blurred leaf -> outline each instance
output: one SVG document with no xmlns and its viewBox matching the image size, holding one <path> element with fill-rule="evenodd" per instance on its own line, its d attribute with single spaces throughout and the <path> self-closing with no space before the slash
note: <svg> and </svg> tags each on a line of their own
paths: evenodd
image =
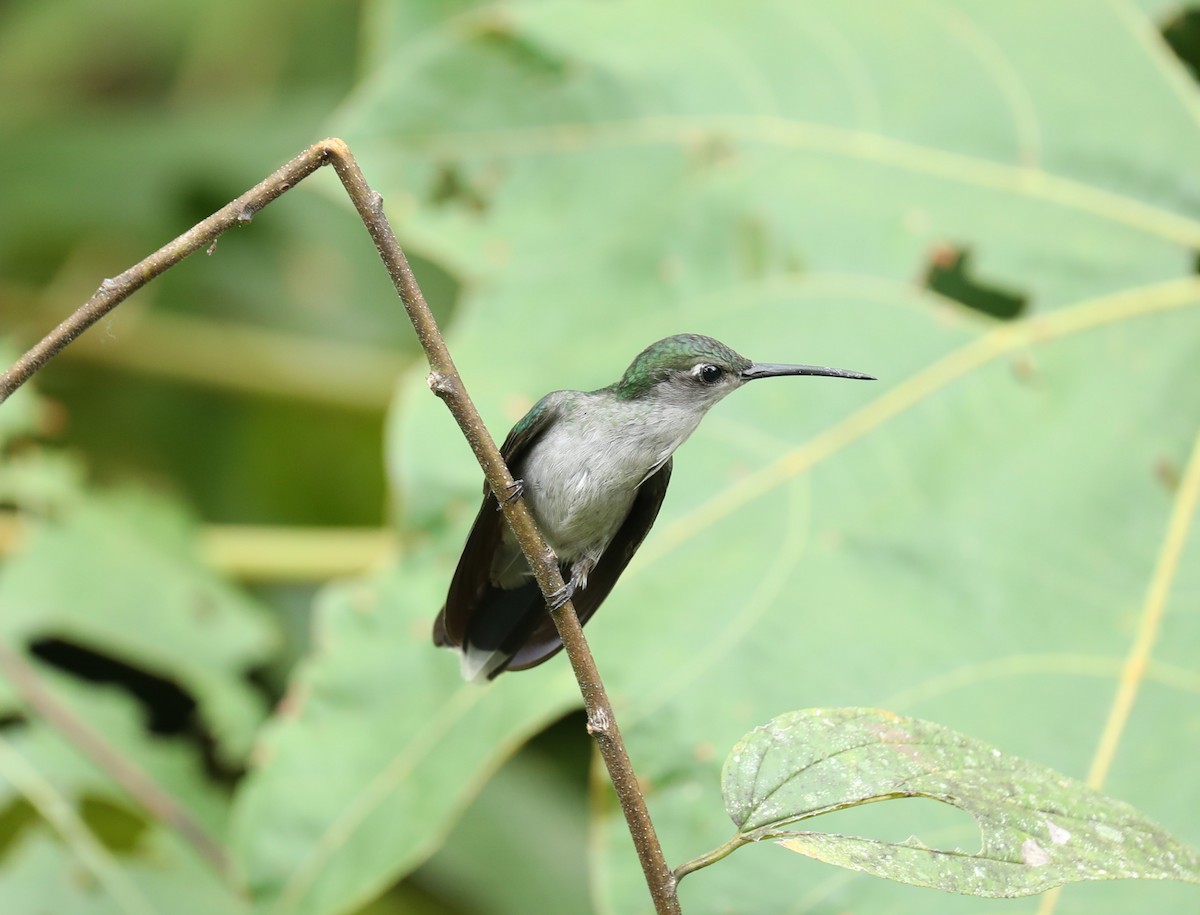
<svg viewBox="0 0 1200 915">
<path fill-rule="evenodd" d="M 110 895 L 66 849 L 40 828 L 5 857 L 3 897 L 6 911 L 14 913 L 53 913 L 57 915 L 126 915 L 165 912 L 181 915 L 211 915 L 216 912 L 238 915 L 247 911 L 245 903 L 230 892 L 172 836 L 158 827 L 150 827 L 135 853 L 113 858 L 121 867 L 120 872 L 144 907 L 132 909 Z"/>
<path fill-rule="evenodd" d="M 44 416 L 23 409 L 34 395 L 24 391 L 0 408 L 0 438 L 38 428 L 86 454 L 93 477 L 148 478 L 189 495 L 205 516 L 232 520 L 376 523 L 381 516 L 377 423 L 395 372 L 412 346 L 387 277 L 354 215 L 305 188 L 279 203 L 249 231 L 231 234 L 210 257 L 194 258 L 160 279 L 83 337 L 39 378 L 52 401 Z M 98 284 L 204 217 L 322 134 L 321 121 L 357 75 L 358 4 L 269 0 L 250 10 L 236 0 L 213 0 L 202 9 L 143 0 L 111 7 L 70 0 L 55 4 L 16 0 L 0 13 L 0 131 L 14 157 L 1 184 L 0 248 L 0 332 L 26 346 L 91 294 Z M 197 700 L 196 716 L 227 768 L 240 764 L 264 712 L 259 690 L 246 679 L 277 649 L 275 628 L 259 607 L 198 564 L 191 524 L 151 497 L 92 497 L 80 486 L 82 461 L 25 450 L 0 460 L 0 500 L 35 514 L 15 529 L 22 550 L 5 554 L 0 579 L 0 636 L 18 645 L 61 639 L 175 683 Z M 226 800 L 201 769 L 200 741 L 157 737 L 130 698 L 104 687 L 81 688 L 47 670 L 69 704 L 218 832 L 224 824 Z M 4 911 L 109 911 L 112 905 L 86 873 L 38 829 L 11 846 L 0 873 Z M 111 804 L 113 816 L 135 815 L 127 799 L 0 683 L 5 733 L 71 804 Z M 194 855 L 149 823 L 136 853 L 116 856 L 117 865 L 160 911 L 241 911 L 207 872 L 193 879 Z M 233 391 L 225 398 L 161 383 L 163 377 Z M 245 397 L 265 390 L 289 403 Z"/>
<path fill-rule="evenodd" d="M 589 910 L 586 869 L 587 813 L 585 796 L 573 779 L 566 778 L 555 762 L 526 749 L 503 765 L 447 837 L 444 847 L 415 875 L 418 882 L 437 890 L 440 897 L 456 901 L 463 912 L 487 912 L 496 915 L 524 915 L 529 912 L 562 912 L 583 913 Z M 496 842 L 499 835 L 513 837 L 513 841 Z M 575 736 L 583 740 L 583 723 Z"/>
<path fill-rule="evenodd" d="M 173 911 L 241 911 L 244 906 L 225 891 L 217 877 L 173 836 L 150 825 L 137 839 L 135 850 L 119 857 L 103 845 L 58 786 L 4 737 L 0 735 L 0 776 L 17 789 L 56 835 L 62 844 L 47 841 L 40 825 L 14 849 L 7 849 L 4 886 L 6 907 L 11 911 L 104 912 L 144 915 L 167 908 Z M 181 909 L 171 897 L 179 893 L 189 900 Z"/>
<path fill-rule="evenodd" d="M 0 34 L 0 93 L 14 101 L 0 112 L 0 134 L 15 156 L 0 201 L 0 224 L 22 228 L 0 236 L 0 326 L 28 345 L 93 293 L 102 278 L 123 270 L 251 186 L 269 170 L 321 136 L 323 119 L 355 77 L 356 6 L 327 0 L 295 9 L 283 0 L 267 0 L 250 11 L 235 0 L 214 0 L 201 10 L 141 0 L 114 8 L 71 0 L 50 5 L 22 0 L 5 6 Z M 416 347 L 395 307 L 395 294 L 354 213 L 311 192 L 311 184 L 338 184 L 331 172 L 287 196 L 248 232 L 231 233 L 206 257 L 193 258 L 150 285 L 65 352 L 63 359 L 219 387 L 378 412 L 385 404 L 394 374 Z M 70 410 L 78 399 L 53 368 L 46 373 Z M 151 423 L 133 437 L 151 451 L 160 431 Z M 117 424 L 137 423 L 137 410 L 125 410 Z M 108 442 L 82 439 L 90 447 L 102 450 Z M 95 42 L 96 34 L 120 36 L 112 42 Z M 264 29 L 273 35 L 268 47 L 258 39 Z"/>
<path fill-rule="evenodd" d="M 84 471 L 76 459 L 61 453 L 28 452 L 6 458 L 0 469 L 0 501 L 37 514 L 45 514 L 61 509 L 83 494 Z"/>
<path fill-rule="evenodd" d="M 1035 6 L 965 2 L 937 4 L 708 4 L 702 17 L 690 3 L 516 3 L 458 16 L 398 37 L 334 122 L 385 199 L 406 243 L 451 270 L 465 289 L 448 344 L 496 438 L 548 389 L 609 384 L 647 342 L 676 331 L 710 332 L 754 359 L 837 364 L 879 375 L 877 385 L 781 380 L 742 392 L 717 408 L 681 452 L 660 521 L 590 632 L 670 859 L 718 845 L 725 830 L 715 797 L 719 754 L 752 724 L 797 705 L 890 705 L 945 722 L 1069 773 L 1112 763 L 1108 786 L 1194 845 L 1200 837 L 1180 798 L 1200 802 L 1188 762 L 1200 749 L 1196 702 L 1200 621 L 1187 598 L 1200 588 L 1200 546 L 1190 537 L 1176 571 L 1153 581 L 1168 597 L 1161 620 L 1145 604 L 1170 514 L 1195 515 L 1175 485 L 1191 458 L 1200 406 L 1199 198 L 1192 178 L 1200 137 L 1196 92 L 1137 8 L 1074 2 Z M 685 910 L 695 913 L 823 908 L 961 913 L 962 901 L 808 868 L 784 880 L 769 855 L 737 856 L 683 886 Z M 465 532 L 477 505 L 478 470 L 416 373 L 392 411 L 389 464 L 406 523 Z M 593 884 L 603 911 L 646 911 L 646 892 L 615 804 L 599 802 Z M 1060 912 L 1194 908 L 1194 888 L 1141 882 L 1071 889 Z M 1003 323 L 926 288 L 949 254 L 968 259 L 970 283 L 1016 302 L 1017 319 Z M 1127 721 L 1110 704 L 1138 626 L 1155 651 L 1122 682 L 1140 693 Z M 515 740 L 530 721 L 523 709 L 495 728 Z M 1094 748 L 1112 712 L 1118 739 L 1097 757 Z M 497 690 L 512 691 L 542 671 L 501 678 Z M 796 881 L 813 887 L 797 904 Z"/>
<path fill-rule="evenodd" d="M 104 276 L 120 272 L 224 205 L 320 136 L 323 108 L 299 102 L 289 119 L 266 120 L 256 110 L 230 109 L 215 132 L 211 111 L 182 112 L 172 118 L 170 134 L 164 135 L 161 118 L 148 114 L 89 116 L 23 130 L 14 165 L 25 178 L 0 198 L 0 220 L 26 229 L 22 235 L 0 242 L 0 261 L 12 290 L 1 329 L 10 330 L 18 323 L 46 331 L 93 293 Z M 280 348 L 264 330 L 277 330 L 279 342 L 304 341 L 316 352 L 326 342 L 331 362 L 342 362 L 340 342 L 360 343 L 372 359 L 366 367 L 351 366 L 346 398 L 367 396 L 354 373 L 366 374 L 415 346 L 398 316 L 394 292 L 356 216 L 312 193 L 315 184 L 340 192 L 335 176 L 322 173 L 261 213 L 250 228 L 224 236 L 209 257 L 195 256 L 154 282 L 115 312 L 70 358 L 104 359 L 167 373 L 170 367 L 157 364 L 153 344 L 167 345 L 177 361 L 190 343 L 205 352 L 212 380 L 261 351 L 259 371 L 270 380 L 301 375 L 298 365 L 278 365 Z M 231 325 L 233 348 L 225 352 L 207 339 L 224 323 Z M 189 323 L 169 317 L 190 316 L 207 332 L 189 340 Z M 77 164 L 70 157 L 83 143 L 93 146 L 93 154 Z M 201 371 L 190 358 L 181 366 L 195 375 Z M 41 296 L 36 291 L 44 280 L 53 280 Z M 365 402 L 374 409 L 380 394 Z"/>
<path fill-rule="evenodd" d="M 38 638 L 64 638 L 174 681 L 197 698 L 200 717 L 211 730 L 221 755 L 230 763 L 243 758 L 265 710 L 245 678 L 248 669 L 262 662 L 277 636 L 259 607 L 202 566 L 194 553 L 194 534 L 185 518 L 173 507 L 145 496 L 128 493 L 85 500 L 58 518 L 44 520 L 0 571 L 0 635 L 19 649 Z"/>
<path fill-rule="evenodd" d="M 401 565 L 378 579 L 330 587 L 318 604 L 314 655 L 301 669 L 254 755 L 255 766 L 236 796 L 231 845 L 245 881 L 266 913 L 348 912 L 433 853 L 452 822 L 506 757 L 529 735 L 573 705 L 570 672 L 561 668 L 500 686 L 463 683 L 451 654 L 433 649 L 430 639 L 432 618 L 443 596 L 445 552 L 423 549 L 406 556 Z"/>
<path fill-rule="evenodd" d="M 80 685 L 75 679 L 46 670 L 41 677 L 56 699 L 136 767 L 181 804 L 215 837 L 224 832 L 228 808 L 227 796 L 209 780 L 195 747 L 183 740 L 165 738 L 147 732 L 144 715 L 133 700 L 116 689 Z M 86 798 L 101 798 L 136 809 L 136 803 L 50 724 L 31 716 L 25 724 L 7 729 L 5 738 L 65 797 L 77 805 Z M 19 798 L 14 786 L 0 779 L 0 809 Z"/>
<path fill-rule="evenodd" d="M 1094 792 L 1083 783 L 933 723 L 873 709 L 813 709 L 783 714 L 739 740 L 726 760 L 721 779 L 726 808 L 744 843 L 770 839 L 791 850 L 834 864 L 897 881 L 975 896 L 1006 897 L 1036 894 L 1063 883 L 1120 878 L 1171 879 L 1200 883 L 1200 855 L 1176 840 L 1129 805 Z M 927 847 L 914 837 L 904 843 L 885 843 L 856 837 L 787 829 L 789 825 L 835 810 L 902 797 L 927 797 L 969 812 L 982 831 L 982 849 L 975 854 L 961 849 L 950 852 Z"/>
<path fill-rule="evenodd" d="M 6 409 L 0 413 L 0 449 L 8 444 L 11 440 L 37 432 L 37 402 L 31 389 L 29 390 L 19 390 L 6 401 Z M 6 367 L 13 361 L 5 354 L 0 352 L 0 359 Z M 6 465 L 0 471 L 8 470 Z"/>
</svg>

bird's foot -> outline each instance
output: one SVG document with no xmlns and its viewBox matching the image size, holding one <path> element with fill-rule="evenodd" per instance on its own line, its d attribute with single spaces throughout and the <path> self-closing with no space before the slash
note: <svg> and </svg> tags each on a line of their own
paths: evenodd
<svg viewBox="0 0 1200 915">
<path fill-rule="evenodd" d="M 504 488 L 498 499 L 497 510 L 503 510 L 504 506 L 509 505 L 521 498 L 524 492 L 524 481 L 516 478 L 512 483 Z"/>
<path fill-rule="evenodd" d="M 548 609 L 553 612 L 559 609 L 571 600 L 576 589 L 576 581 L 573 579 L 564 584 L 563 587 L 558 589 L 550 594 L 547 603 Z"/>
</svg>

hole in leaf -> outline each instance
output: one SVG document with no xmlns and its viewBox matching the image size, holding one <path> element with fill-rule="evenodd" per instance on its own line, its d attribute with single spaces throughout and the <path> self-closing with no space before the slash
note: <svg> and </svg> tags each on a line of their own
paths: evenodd
<svg viewBox="0 0 1200 915">
<path fill-rule="evenodd" d="M 79 812 L 93 834 L 112 852 L 123 853 L 131 852 L 136 848 L 147 828 L 147 823 L 131 811 L 101 798 L 87 796 L 81 800 Z"/>
<path fill-rule="evenodd" d="M 135 697 L 146 708 L 149 730 L 160 735 L 175 735 L 188 732 L 195 724 L 196 702 L 186 691 L 173 682 L 94 651 L 78 643 L 58 638 L 42 638 L 30 645 L 30 652 L 44 662 L 88 681 L 116 685 Z"/>
<path fill-rule="evenodd" d="M 1196 80 L 1200 82 L 1200 9 L 1182 9 L 1165 22 L 1161 31 L 1164 39 L 1167 44 Z"/>
<path fill-rule="evenodd" d="M 17 800 L 0 810 L 0 859 L 3 859 L 27 831 L 36 828 L 42 821 L 40 816 L 26 800 Z"/>
<path fill-rule="evenodd" d="M 79 803 L 77 811 L 92 833 L 111 853 L 130 853 L 136 849 L 148 826 L 147 822 L 131 810 L 98 797 L 84 796 Z M 0 809 L 0 861 L 19 844 L 26 834 L 40 828 L 52 832 L 39 813 L 23 798 Z"/>
<path fill-rule="evenodd" d="M 1010 320 L 1020 316 L 1026 309 L 1028 301 L 1025 295 L 1000 287 L 986 284 L 975 277 L 971 268 L 972 255 L 969 249 L 945 245 L 938 247 L 931 253 L 925 279 L 926 288 L 959 302 L 967 307 L 999 319 Z"/>
<path fill-rule="evenodd" d="M 172 680 L 154 674 L 65 638 L 47 637 L 33 641 L 29 650 L 34 656 L 60 670 L 90 682 L 111 684 L 125 691 L 138 701 L 145 710 L 147 729 L 154 734 L 182 739 L 194 745 L 209 777 L 231 785 L 242 773 L 242 768 L 221 758 L 214 737 L 205 728 L 197 710 L 197 702 L 190 693 Z"/>
</svg>

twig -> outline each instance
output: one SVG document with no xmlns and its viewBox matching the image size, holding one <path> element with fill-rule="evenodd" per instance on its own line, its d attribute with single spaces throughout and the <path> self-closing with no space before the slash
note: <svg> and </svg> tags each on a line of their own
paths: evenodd
<svg viewBox="0 0 1200 915">
<path fill-rule="evenodd" d="M 254 188 L 126 272 L 104 282 L 92 297 L 0 377 L 0 403 L 85 329 L 150 280 L 194 252 L 213 243 L 226 229 L 249 222 L 256 212 L 324 164 L 332 164 L 361 217 L 398 292 L 431 366 L 430 388 L 446 403 L 476 456 L 494 493 L 510 492 L 514 481 L 466 390 L 407 261 L 384 214 L 381 196 L 370 188 L 344 141 L 332 138 L 313 145 Z M 658 915 L 676 915 L 680 912 L 675 878 L 666 863 L 604 687 L 571 602 L 551 614 L 579 684 L 587 714 L 588 732 L 595 738 L 626 819 Z M 544 596 L 564 587 L 556 557 L 544 541 L 522 499 L 500 502 Z"/>
<path fill-rule="evenodd" d="M 131 268 L 113 278 L 105 279 L 92 297 L 34 346 L 0 377 L 0 404 L 47 362 L 84 331 L 138 289 L 191 254 L 214 243 L 228 228 L 249 223 L 260 209 L 327 162 L 330 140 L 310 147 L 256 186 Z"/>
<path fill-rule="evenodd" d="M 383 212 L 381 197 L 370 189 L 347 147 L 338 140 L 329 140 L 340 147 L 332 162 L 365 224 L 405 306 L 430 365 L 429 387 L 444 401 L 462 430 L 501 505 L 545 597 L 564 587 L 556 556 L 544 541 L 522 499 L 507 501 L 498 494 L 512 491 L 514 480 L 468 394 L 408 263 Z M 587 714 L 587 731 L 595 738 L 632 835 L 654 904 L 659 914 L 680 913 L 675 878 L 668 868 L 622 739 L 607 694 L 572 604 L 568 602 L 552 615 L 581 690 Z"/>
<path fill-rule="evenodd" d="M 55 697 L 38 672 L 17 653 L 0 642 L 0 671 L 9 681 L 23 701 L 118 784 L 154 817 L 176 832 L 187 842 L 225 878 L 231 875 L 230 862 L 224 850 L 178 801 L 115 749 L 87 724 Z"/>
</svg>

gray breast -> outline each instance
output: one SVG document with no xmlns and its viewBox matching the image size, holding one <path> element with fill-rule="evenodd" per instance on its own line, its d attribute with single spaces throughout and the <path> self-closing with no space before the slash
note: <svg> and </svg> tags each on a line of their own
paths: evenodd
<svg viewBox="0 0 1200 915">
<path fill-rule="evenodd" d="M 540 528 L 561 560 L 569 562 L 589 552 L 601 552 L 615 534 L 628 513 L 637 489 L 651 462 L 609 424 L 588 421 L 586 416 L 577 421 L 558 424 L 541 438 L 529 452 L 521 469 L 527 499 Z"/>
</svg>

